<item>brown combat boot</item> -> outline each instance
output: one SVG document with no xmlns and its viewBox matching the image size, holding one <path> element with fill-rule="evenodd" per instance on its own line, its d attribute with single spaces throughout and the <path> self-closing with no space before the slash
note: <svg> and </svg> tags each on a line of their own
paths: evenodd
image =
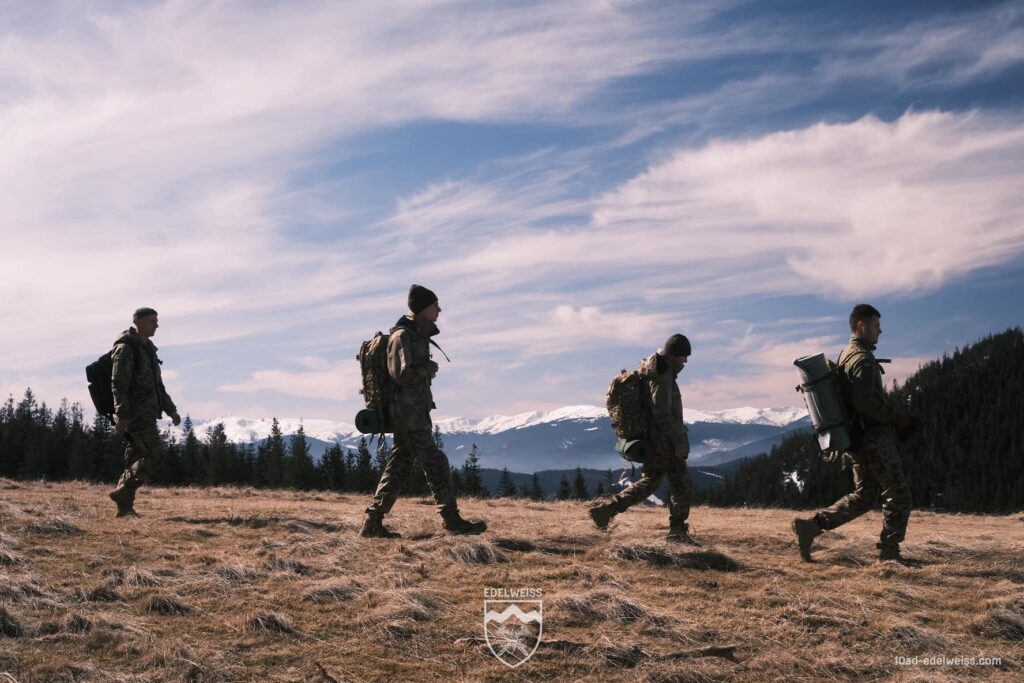
<svg viewBox="0 0 1024 683">
<path fill-rule="evenodd" d="M 668 533 L 665 537 L 667 541 L 695 546 L 701 545 L 691 537 L 688 532 L 688 526 L 685 522 L 681 524 L 671 525 Z"/>
<path fill-rule="evenodd" d="M 441 513 L 443 520 L 443 527 L 447 532 L 457 535 L 475 535 L 484 532 L 487 528 L 487 523 L 481 520 L 473 522 L 463 519 L 457 509 L 446 511 Z"/>
<path fill-rule="evenodd" d="M 595 525 L 602 531 L 606 531 L 610 522 L 618 512 L 611 503 L 604 503 L 590 508 L 588 512 Z"/>
<path fill-rule="evenodd" d="M 400 538 L 401 534 L 390 530 L 385 527 L 383 523 L 383 514 L 373 508 L 366 511 L 364 523 L 360 532 L 360 536 L 364 537 L 383 538 Z"/>
<path fill-rule="evenodd" d="M 816 518 L 809 519 L 795 518 L 792 523 L 792 528 L 797 537 L 800 555 L 805 562 L 812 562 L 811 553 L 811 548 L 814 538 L 821 534 L 822 530 Z"/>
<path fill-rule="evenodd" d="M 127 516 L 141 517 L 135 510 L 133 506 L 135 495 L 133 490 L 124 486 L 123 488 L 118 488 L 112 491 L 109 496 L 117 505 L 117 512 L 115 516 L 119 518 Z"/>
</svg>

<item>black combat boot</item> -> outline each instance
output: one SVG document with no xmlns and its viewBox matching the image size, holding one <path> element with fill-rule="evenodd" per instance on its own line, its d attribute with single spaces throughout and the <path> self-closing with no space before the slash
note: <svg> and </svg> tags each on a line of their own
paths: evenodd
<svg viewBox="0 0 1024 683">
<path fill-rule="evenodd" d="M 367 510 L 363 526 L 360 532 L 360 536 L 364 537 L 387 538 L 400 538 L 401 534 L 387 529 L 383 524 L 383 514 L 373 508 Z"/>
<path fill-rule="evenodd" d="M 814 538 L 821 534 L 822 530 L 816 518 L 813 517 L 809 519 L 799 518 L 795 518 L 792 523 L 792 528 L 797 537 L 800 555 L 805 562 L 812 562 L 811 552 L 811 548 Z"/>
<path fill-rule="evenodd" d="M 618 512 L 613 503 L 605 503 L 591 507 L 588 512 L 590 516 L 597 528 L 603 531 L 607 530 L 610 522 Z"/>
<path fill-rule="evenodd" d="M 133 508 L 135 495 L 135 491 L 129 487 L 117 488 L 108 495 L 117 505 L 117 512 L 115 516 L 119 518 L 127 516 L 141 517 Z"/>
<path fill-rule="evenodd" d="M 443 519 L 443 527 L 447 532 L 457 535 L 473 535 L 483 533 L 487 528 L 487 524 L 483 521 L 479 521 L 471 522 L 463 519 L 457 509 L 440 513 Z"/>
</svg>

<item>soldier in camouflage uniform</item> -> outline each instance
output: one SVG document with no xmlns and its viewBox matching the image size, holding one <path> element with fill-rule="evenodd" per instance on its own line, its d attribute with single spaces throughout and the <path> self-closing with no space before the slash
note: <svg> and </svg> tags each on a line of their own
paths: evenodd
<svg viewBox="0 0 1024 683">
<path fill-rule="evenodd" d="M 811 562 L 810 552 L 813 539 L 824 531 L 834 529 L 871 510 L 881 497 L 883 517 L 883 527 L 878 545 L 880 560 L 902 560 L 899 545 L 904 539 L 912 504 L 910 490 L 904 476 L 894 430 L 910 428 L 913 419 L 895 410 L 889 403 L 883 387 L 882 368 L 873 353 L 881 333 L 880 313 L 870 305 L 858 304 L 850 315 L 851 338 L 849 344 L 840 354 L 837 364 L 847 404 L 853 415 L 851 431 L 854 490 L 830 507 L 819 511 L 811 518 L 795 518 L 793 525 L 802 558 Z"/>
<path fill-rule="evenodd" d="M 691 353 L 690 343 L 683 334 L 670 336 L 661 350 L 642 361 L 639 367 L 640 373 L 646 380 L 649 413 L 651 417 L 646 437 L 653 453 L 644 464 L 641 478 L 608 500 L 590 509 L 589 514 L 598 528 L 605 530 L 613 517 L 652 495 L 664 477 L 668 478 L 670 487 L 668 540 L 690 544 L 696 544 L 689 535 L 687 521 L 692 493 L 692 482 L 686 462 L 690 450 L 687 429 L 683 421 L 681 394 L 676 380 Z"/>
<path fill-rule="evenodd" d="M 134 312 L 133 327 L 122 333 L 115 343 L 112 354 L 112 387 L 116 418 L 116 431 L 124 435 L 127 444 L 125 454 L 125 470 L 110 497 L 117 505 L 117 517 L 139 515 L 134 509 L 135 492 L 162 458 L 162 448 L 156 422 L 165 412 L 177 426 L 181 420 L 174 403 L 166 391 L 161 378 L 160 361 L 157 356 L 157 349 L 151 340 L 158 327 L 158 313 L 150 308 L 140 308 Z"/>
<path fill-rule="evenodd" d="M 432 397 L 431 382 L 438 370 L 438 365 L 431 357 L 432 337 L 440 332 L 435 324 L 441 311 L 437 297 L 430 289 L 414 284 L 410 289 L 408 300 L 409 313 L 400 318 L 390 332 L 387 350 L 388 372 L 395 386 L 390 407 L 390 414 L 394 431 L 394 445 L 387 461 L 371 505 L 367 509 L 361 536 L 393 538 L 400 535 L 383 526 L 383 518 L 392 508 L 414 460 L 418 460 L 424 472 L 446 530 L 456 534 L 478 534 L 486 530 L 486 522 L 468 522 L 461 518 L 452 486 L 450 466 L 447 457 L 437 446 L 433 437 L 430 411 L 435 407 Z"/>
</svg>

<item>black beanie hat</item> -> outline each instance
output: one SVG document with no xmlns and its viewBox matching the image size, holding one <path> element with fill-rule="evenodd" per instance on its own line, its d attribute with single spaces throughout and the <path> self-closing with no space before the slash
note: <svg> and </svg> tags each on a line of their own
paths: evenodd
<svg viewBox="0 0 1024 683">
<path fill-rule="evenodd" d="M 680 334 L 674 334 L 667 339 L 664 345 L 663 349 L 666 355 L 679 357 L 691 355 L 691 346 L 687 336 Z"/>
<path fill-rule="evenodd" d="M 417 314 L 438 301 L 438 298 L 434 292 L 427 288 L 417 284 L 413 284 L 410 288 L 408 298 L 408 305 L 409 309 L 412 313 Z"/>
</svg>

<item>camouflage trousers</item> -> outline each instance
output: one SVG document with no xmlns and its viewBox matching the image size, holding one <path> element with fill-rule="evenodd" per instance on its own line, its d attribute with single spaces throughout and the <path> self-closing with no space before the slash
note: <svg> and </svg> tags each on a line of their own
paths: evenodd
<svg viewBox="0 0 1024 683">
<path fill-rule="evenodd" d="M 452 485 L 450 465 L 446 455 L 437 447 L 431 430 L 412 430 L 407 432 L 395 433 L 393 446 L 385 465 L 371 505 L 367 512 L 375 511 L 385 515 L 391 510 L 397 498 L 401 487 L 407 478 L 413 465 L 414 460 L 418 460 L 434 498 L 438 511 L 442 513 L 457 510 L 457 505 Z"/>
<path fill-rule="evenodd" d="M 641 478 L 613 497 L 611 503 L 617 512 L 622 512 L 646 499 L 655 492 L 663 478 L 667 476 L 670 488 L 669 511 L 671 527 L 683 526 L 689 515 L 693 484 L 685 459 L 677 457 L 672 453 L 657 453 L 644 464 Z"/>
<path fill-rule="evenodd" d="M 125 469 L 118 482 L 115 491 L 125 490 L 130 491 L 132 501 L 136 489 L 144 483 L 153 469 L 163 459 L 163 451 L 157 426 L 155 421 L 150 423 L 136 424 L 129 424 L 128 435 L 124 458 Z"/>
<path fill-rule="evenodd" d="M 834 529 L 860 516 L 875 507 L 880 497 L 883 511 L 883 526 L 878 547 L 894 547 L 904 540 L 906 530 L 912 505 L 911 494 L 903 472 L 893 430 L 887 428 L 866 437 L 864 446 L 860 452 L 850 454 L 853 459 L 854 490 L 827 509 L 817 512 L 815 516 L 821 528 L 827 530 Z"/>
</svg>

